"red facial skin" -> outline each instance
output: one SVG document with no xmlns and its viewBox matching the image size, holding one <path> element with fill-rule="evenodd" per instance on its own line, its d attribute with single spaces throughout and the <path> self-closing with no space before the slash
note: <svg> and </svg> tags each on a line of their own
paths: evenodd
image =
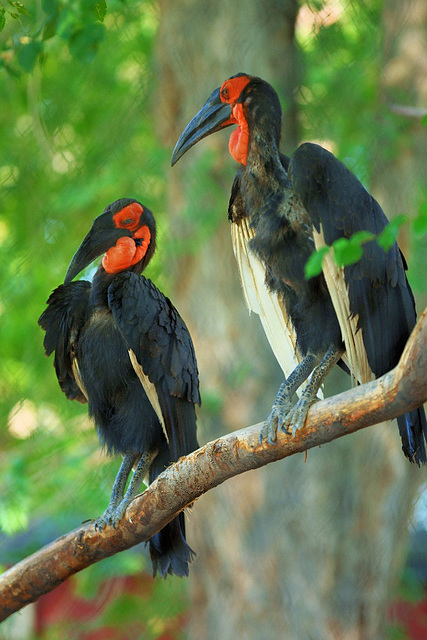
<svg viewBox="0 0 427 640">
<path fill-rule="evenodd" d="M 139 227 L 140 218 L 144 208 L 136 202 L 125 207 L 113 216 L 113 220 L 116 227 L 126 229 L 132 232 L 132 237 L 126 236 L 119 238 L 114 247 L 111 247 L 105 254 L 102 261 L 102 265 L 106 272 L 112 274 L 117 273 L 130 267 L 138 263 L 145 255 L 151 240 L 150 230 L 146 225 Z M 140 244 L 135 242 L 135 240 L 142 240 Z"/>
<path fill-rule="evenodd" d="M 143 207 L 138 203 L 134 202 L 129 205 L 125 207 L 118 212 L 113 216 L 113 220 L 116 227 L 131 230 L 129 231 L 134 231 L 138 228 L 141 215 L 143 212 Z"/>
<path fill-rule="evenodd" d="M 239 125 L 232 133 L 229 140 L 229 151 L 231 155 L 237 162 L 246 166 L 247 161 L 249 138 L 249 132 L 248 125 L 243 110 L 243 105 L 237 102 L 243 90 L 250 80 L 247 76 L 240 76 L 225 81 L 220 90 L 220 97 L 222 102 L 232 105 L 232 116 L 224 125 L 235 124 Z"/>
</svg>

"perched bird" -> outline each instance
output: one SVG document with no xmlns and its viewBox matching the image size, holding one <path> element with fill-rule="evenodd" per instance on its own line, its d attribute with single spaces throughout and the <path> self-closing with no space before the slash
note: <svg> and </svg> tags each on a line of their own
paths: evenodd
<svg viewBox="0 0 427 640">
<path fill-rule="evenodd" d="M 193 344 L 186 325 L 173 305 L 150 280 L 140 275 L 154 254 L 156 242 L 156 226 L 152 212 L 134 199 L 123 198 L 107 206 L 102 214 L 98 216 L 71 261 L 63 284 L 54 290 L 47 302 L 47 307 L 38 322 L 46 332 L 44 343 L 46 355 L 55 352 L 54 365 L 59 383 L 67 398 L 87 402 L 89 413 L 95 423 L 100 441 L 109 454 L 120 453 L 124 458 L 115 482 L 108 508 L 95 525 L 100 531 L 107 525 L 115 526 L 131 501 L 139 491 L 141 482 L 148 473 L 150 483 L 173 461 L 197 449 L 195 404 L 200 402 L 197 364 Z M 154 575 L 188 575 L 188 565 L 194 554 L 185 541 L 184 516 L 182 512 L 149 541 Z M 105 251 L 104 257 L 91 282 L 71 280 Z M 125 487 L 133 467 L 134 473 L 125 492 Z"/>
<path fill-rule="evenodd" d="M 405 274 L 406 264 L 396 242 L 386 253 L 375 240 L 365 243 L 361 261 L 339 269 L 329 255 L 324 263 L 322 275 L 308 279 L 304 277 L 304 266 L 315 250 L 340 238 L 348 238 L 358 231 L 365 230 L 377 235 L 383 230 L 388 221 L 379 205 L 347 167 L 320 145 L 303 143 L 290 158 L 280 153 L 281 109 L 277 94 L 268 83 L 257 77 L 240 73 L 228 79 L 210 95 L 205 104 L 181 134 L 172 156 L 173 166 L 191 146 L 206 136 L 231 125 L 238 125 L 229 138 L 229 153 L 241 165 L 233 182 L 228 214 L 232 224 L 232 239 L 248 308 L 259 314 L 271 346 L 287 378 L 278 391 L 271 413 L 264 425 L 259 438 L 274 442 L 279 428 L 287 432 L 292 425 L 294 434 L 304 424 L 308 411 L 329 371 L 337 363 L 361 383 L 384 374 L 396 365 L 416 320 L 414 299 Z M 404 454 L 414 463 L 426 463 L 427 424 L 423 407 L 398 417 L 398 422 Z M 296 391 L 301 396 L 293 407 L 291 399 Z"/>
</svg>

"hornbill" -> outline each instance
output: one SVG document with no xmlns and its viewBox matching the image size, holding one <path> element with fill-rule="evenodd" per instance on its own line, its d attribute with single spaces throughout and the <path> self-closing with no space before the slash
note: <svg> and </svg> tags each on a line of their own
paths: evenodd
<svg viewBox="0 0 427 640">
<path fill-rule="evenodd" d="M 233 245 L 246 301 L 250 309 L 259 314 L 270 343 L 286 377 L 277 394 L 270 414 L 261 431 L 260 438 L 274 443 L 279 427 L 286 432 L 293 426 L 293 434 L 304 424 L 308 411 L 329 371 L 337 363 L 359 383 L 381 376 L 396 365 L 416 320 L 414 299 L 405 274 L 406 262 L 396 242 L 386 253 L 375 240 L 365 243 L 363 256 L 359 262 L 343 268 L 336 267 L 329 254 L 325 260 L 322 275 L 308 279 L 304 278 L 304 266 L 314 250 L 363 230 L 379 235 L 388 222 L 380 206 L 347 167 L 321 146 L 304 142 L 289 158 L 280 153 L 281 109 L 277 94 L 269 84 L 258 77 L 240 73 L 228 79 L 210 95 L 205 104 L 181 134 L 172 155 L 173 166 L 189 148 L 206 136 L 231 125 L 238 125 L 229 138 L 229 153 L 241 165 L 234 179 L 228 212 L 231 221 Z M 426 463 L 427 424 L 423 407 L 398 417 L 398 424 L 404 453 L 413 463 Z M 290 403 L 295 392 L 301 395 L 294 406 Z"/>
<path fill-rule="evenodd" d="M 89 414 L 94 420 L 100 441 L 109 454 L 120 453 L 124 458 L 114 484 L 110 502 L 105 512 L 94 524 L 99 531 L 107 525 L 115 526 L 139 490 L 141 482 L 148 473 L 150 483 L 173 461 L 197 448 L 195 403 L 200 403 L 197 363 L 193 345 L 188 329 L 174 306 L 142 272 L 154 254 L 156 242 L 156 226 L 152 211 L 135 200 L 123 198 L 107 206 L 102 214 L 98 216 L 71 261 L 62 285 L 55 289 L 47 301 L 47 307 L 38 322 L 46 332 L 44 343 L 46 356 L 55 351 L 54 364 L 60 387 L 68 398 L 88 403 Z M 154 577 L 157 572 L 165 578 L 167 574 L 188 575 L 188 564 L 194 554 L 185 541 L 184 516 L 182 512 L 149 540 Z M 91 282 L 83 280 L 73 281 L 74 277 L 104 252 L 104 257 Z M 125 487 L 133 467 L 134 473 L 125 492 Z"/>
</svg>

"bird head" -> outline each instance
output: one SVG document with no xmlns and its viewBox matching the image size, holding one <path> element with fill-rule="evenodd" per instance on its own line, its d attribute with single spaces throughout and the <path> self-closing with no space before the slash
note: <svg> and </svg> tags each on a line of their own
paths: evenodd
<svg viewBox="0 0 427 640">
<path fill-rule="evenodd" d="M 172 166 L 183 156 L 185 152 L 201 139 L 228 126 L 237 125 L 237 129 L 232 132 L 229 141 L 229 151 L 233 158 L 241 164 L 246 165 L 248 161 L 249 142 L 250 136 L 256 129 L 266 137 L 272 136 L 278 146 L 280 137 L 281 119 L 281 108 L 277 94 L 271 86 L 260 78 L 242 73 L 240 73 L 226 80 L 221 87 L 214 90 L 200 110 L 187 126 L 179 138 L 172 155 L 171 162 Z"/>
<path fill-rule="evenodd" d="M 107 206 L 102 214 L 95 219 L 90 230 L 73 257 L 69 266 L 63 284 L 67 284 L 94 260 L 104 253 L 102 268 L 108 273 L 113 274 L 131 268 L 140 274 L 151 258 L 155 250 L 156 225 L 152 212 L 147 208 L 133 199 L 123 198 Z"/>
</svg>

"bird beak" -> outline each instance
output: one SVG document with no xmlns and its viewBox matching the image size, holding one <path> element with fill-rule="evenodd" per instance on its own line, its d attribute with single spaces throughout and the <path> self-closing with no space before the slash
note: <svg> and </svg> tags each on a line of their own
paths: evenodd
<svg viewBox="0 0 427 640">
<path fill-rule="evenodd" d="M 119 238 L 127 235 L 131 237 L 130 232 L 124 229 L 112 227 L 111 213 L 102 214 L 96 218 L 90 230 L 74 255 L 68 268 L 64 281 L 65 285 L 72 281 L 82 270 L 116 243 Z"/>
<path fill-rule="evenodd" d="M 186 151 L 203 138 L 230 125 L 235 124 L 235 120 L 231 119 L 232 113 L 232 108 L 229 104 L 221 102 L 220 95 L 220 88 L 213 91 L 202 108 L 190 122 L 185 129 L 179 138 L 172 155 L 171 162 L 172 166 L 184 155 Z"/>
</svg>

